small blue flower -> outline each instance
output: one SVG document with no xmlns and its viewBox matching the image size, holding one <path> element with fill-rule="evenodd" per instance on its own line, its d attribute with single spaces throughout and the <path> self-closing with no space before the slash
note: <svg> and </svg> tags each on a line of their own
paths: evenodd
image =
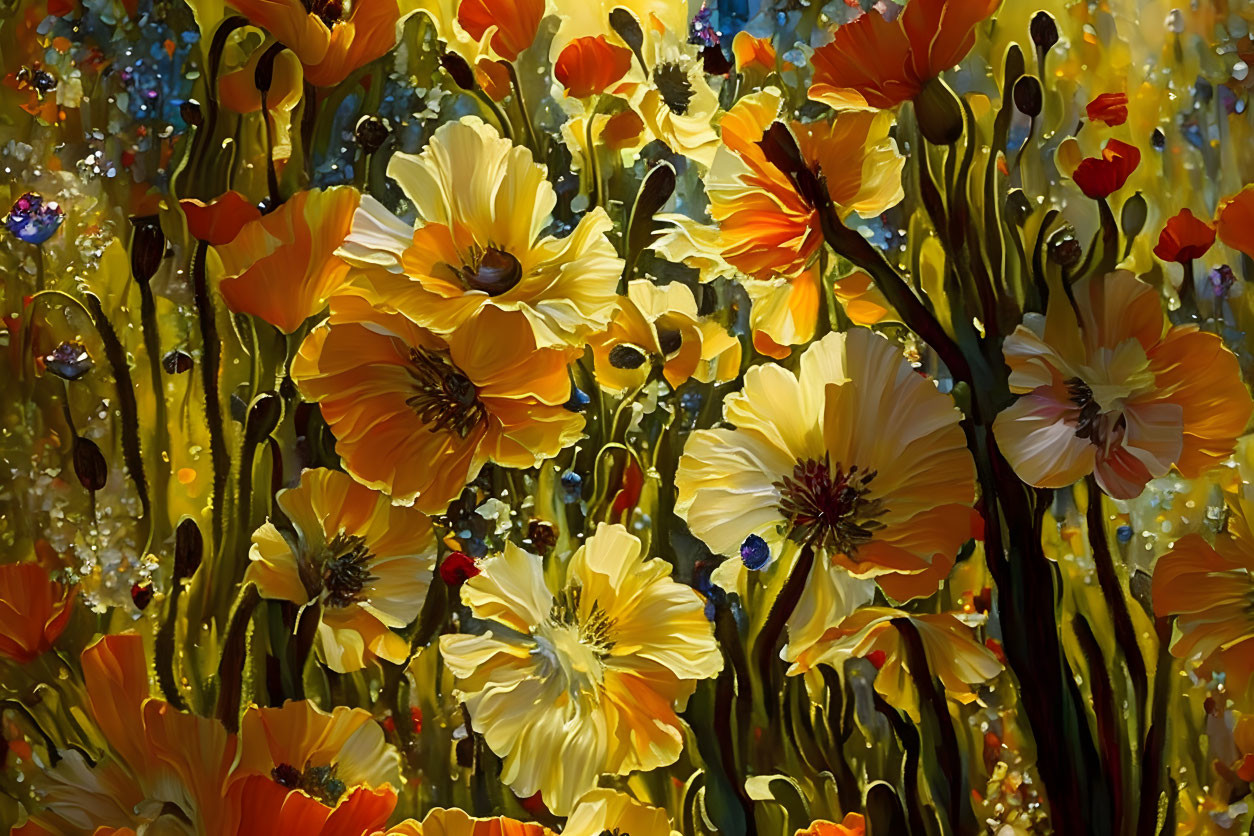
<svg viewBox="0 0 1254 836">
<path fill-rule="evenodd" d="M 744 540 L 740 548 L 741 559 L 749 570 L 754 571 L 762 569 L 767 563 L 771 557 L 769 548 L 765 540 L 756 534 L 752 534 Z"/>
<path fill-rule="evenodd" d="M 1121 544 L 1126 544 L 1131 541 L 1134 532 L 1131 526 L 1127 525 L 1122 525 L 1117 528 L 1116 533 L 1117 540 Z"/>
<path fill-rule="evenodd" d="M 38 245 L 49 239 L 61 225 L 64 219 L 64 211 L 54 202 L 44 202 L 42 196 L 28 192 L 20 197 L 13 205 L 5 221 L 5 225 L 14 236 L 25 242 Z"/>
<path fill-rule="evenodd" d="M 579 413 L 584 412 L 590 402 L 589 395 L 576 387 L 572 385 L 570 397 L 563 407 L 569 411 Z"/>
<path fill-rule="evenodd" d="M 579 474 L 572 471 L 567 471 L 562 475 L 560 480 L 564 495 L 563 498 L 566 503 L 572 503 L 577 501 L 581 498 L 582 484 L 582 479 Z"/>
</svg>

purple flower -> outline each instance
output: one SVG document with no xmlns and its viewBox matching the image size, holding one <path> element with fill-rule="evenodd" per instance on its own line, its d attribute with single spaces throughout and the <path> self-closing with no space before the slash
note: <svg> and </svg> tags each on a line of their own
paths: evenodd
<svg viewBox="0 0 1254 836">
<path fill-rule="evenodd" d="M 13 205 L 5 221 L 5 225 L 14 236 L 25 242 L 38 245 L 49 239 L 61 225 L 64 219 L 64 212 L 55 201 L 45 203 L 41 195 L 29 192 L 20 197 Z"/>
<path fill-rule="evenodd" d="M 762 537 L 755 534 L 750 534 L 740 547 L 740 555 L 743 562 L 748 569 L 752 571 L 760 570 L 769 562 L 770 556 L 769 546 Z"/>
</svg>

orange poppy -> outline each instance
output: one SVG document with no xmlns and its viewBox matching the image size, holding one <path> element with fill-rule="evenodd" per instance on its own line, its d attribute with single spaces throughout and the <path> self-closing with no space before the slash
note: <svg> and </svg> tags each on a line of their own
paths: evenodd
<svg viewBox="0 0 1254 836">
<path fill-rule="evenodd" d="M 490 42 L 491 48 L 503 59 L 512 62 L 534 42 L 540 21 L 544 18 L 545 0 L 461 0 L 457 15 L 457 23 L 475 40 L 481 40 L 490 29 L 495 29 Z"/>
<path fill-rule="evenodd" d="M 1249 185 L 1235 195 L 1221 201 L 1217 214 L 1216 225 L 1218 237 L 1226 245 L 1254 259 L 1254 185 Z"/>
<path fill-rule="evenodd" d="M 1212 225 L 1197 218 L 1189 209 L 1185 208 L 1168 220 L 1153 251 L 1156 256 L 1165 261 L 1184 264 L 1202 257 L 1211 247 L 1215 241 L 1216 233 Z"/>
<path fill-rule="evenodd" d="M 1188 326 L 1168 326 L 1158 291 L 1124 270 L 1103 276 L 1082 279 L 1073 286 L 1074 308 L 1061 290 L 1051 293 L 1045 318 L 1021 325 L 1003 344 L 1011 388 L 1022 396 L 995 418 L 994 431 L 1001 450 L 1022 480 L 1037 487 L 1061 488 L 1093 473 L 1102 489 L 1117 500 L 1137 497 L 1150 479 L 1164 475 L 1174 466 L 1187 478 L 1194 478 L 1229 457 L 1250 416 L 1252 405 L 1236 359 L 1219 336 Z"/>
<path fill-rule="evenodd" d="M 354 71 L 389 52 L 397 43 L 397 29 L 402 17 L 396 0 L 366 0 L 347 4 L 340 0 L 232 0 L 230 4 L 255 25 L 266 30 L 278 41 L 294 52 L 303 66 L 306 80 L 319 87 L 333 86 L 343 81 Z"/>
<path fill-rule="evenodd" d="M 630 68 L 633 57 L 631 49 L 609 43 L 605 35 L 593 37 L 588 36 L 575 39 L 562 50 L 554 67 L 554 76 L 565 87 L 567 96 L 582 98 L 601 93 L 625 76 Z"/>
<path fill-rule="evenodd" d="M 1086 106 L 1086 113 L 1090 121 L 1100 121 L 1112 127 L 1124 124 L 1128 117 L 1128 97 L 1126 93 L 1101 93 Z"/>
<path fill-rule="evenodd" d="M 178 202 L 186 217 L 189 231 L 194 238 L 216 246 L 229 243 L 238 235 L 245 225 L 260 218 L 260 210 L 243 195 L 232 189 L 207 202 L 197 199 L 183 199 Z"/>
<path fill-rule="evenodd" d="M 1152 592 L 1155 613 L 1161 617 L 1175 616 L 1179 635 L 1170 648 L 1176 657 L 1200 662 L 1203 676 L 1217 670 L 1225 673 L 1228 690 L 1236 699 L 1246 692 L 1254 678 L 1254 617 L 1248 604 L 1254 594 L 1254 503 L 1248 495 L 1230 500 L 1226 528 L 1211 545 L 1199 534 L 1189 534 L 1177 541 L 1171 551 L 1159 560 L 1154 570 Z"/>
<path fill-rule="evenodd" d="M 353 187 L 341 186 L 322 190 L 300 191 L 272 212 L 245 224 L 233 240 L 217 249 L 227 275 L 219 285 L 227 304 L 235 311 L 253 314 L 289 334 L 295 332 L 307 318 L 325 309 L 328 297 L 346 282 L 349 266 L 334 253 L 347 236 L 361 195 Z"/>
<path fill-rule="evenodd" d="M 911 0 L 894 20 L 888 20 L 879 11 L 871 11 L 835 29 L 832 42 L 816 50 L 811 58 L 814 74 L 809 96 L 838 109 L 851 108 L 887 109 L 918 96 L 927 82 L 960 62 L 974 46 L 976 25 L 991 16 L 1001 0 Z"/>
<path fill-rule="evenodd" d="M 488 460 L 510 467 L 529 467 L 577 440 L 584 418 L 565 408 L 571 389 L 568 366 L 580 349 L 559 347 L 537 349 L 527 319 L 487 304 L 447 338 L 437 336 L 400 315 L 380 311 L 361 295 L 345 293 L 332 298 L 330 320 L 307 337 L 292 365 L 292 376 L 306 398 L 320 403 L 346 470 L 361 483 L 391 495 L 395 503 L 413 504 L 425 513 L 441 513 Z"/>
<path fill-rule="evenodd" d="M 334 806 L 328 806 L 301 790 L 287 788 L 270 776 L 255 775 L 243 780 L 235 790 L 241 820 L 236 836 L 271 836 L 275 834 L 299 833 L 305 836 L 367 836 L 385 825 L 396 804 L 396 794 L 389 786 L 378 791 L 360 787 L 348 793 L 343 801 Z"/>
<path fill-rule="evenodd" d="M 1093 199 L 1104 199 L 1122 187 L 1140 162 L 1140 150 L 1134 146 L 1112 138 L 1105 145 L 1101 158 L 1086 158 L 1082 160 L 1071 175 L 1073 180 L 1085 195 Z"/>
<path fill-rule="evenodd" d="M 502 816 L 487 818 L 474 818 L 459 808 L 437 808 L 429 811 L 421 822 L 410 819 L 403 821 L 384 831 L 379 832 L 374 836 L 555 836 L 551 830 L 537 823 L 526 823 Z"/>
<path fill-rule="evenodd" d="M 44 567 L 31 561 L 0 566 L 0 655 L 24 664 L 33 660 L 50 649 L 65 628 L 72 613 L 72 604 L 78 588 L 65 586 L 52 580 Z"/>
<path fill-rule="evenodd" d="M 864 817 L 860 814 L 849 812 L 839 824 L 826 820 L 814 822 L 809 828 L 797 831 L 796 836 L 864 836 L 866 830 Z"/>
</svg>

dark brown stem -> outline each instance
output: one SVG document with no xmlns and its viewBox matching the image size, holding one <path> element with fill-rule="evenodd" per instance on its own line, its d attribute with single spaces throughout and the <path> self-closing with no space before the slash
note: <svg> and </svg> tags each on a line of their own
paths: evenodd
<svg viewBox="0 0 1254 836">
<path fill-rule="evenodd" d="M 261 599 L 256 587 L 250 583 L 243 593 L 231 617 L 222 650 L 218 671 L 218 694 L 215 715 L 231 734 L 238 731 L 242 698 L 243 673 L 247 658 L 248 628 L 254 611 Z"/>
<path fill-rule="evenodd" d="M 1157 817 L 1164 779 L 1172 786 L 1164 768 L 1164 757 L 1167 735 L 1167 715 L 1170 697 L 1170 685 L 1173 667 L 1173 660 L 1169 648 L 1171 636 L 1171 619 L 1163 617 L 1155 620 L 1155 629 L 1159 644 L 1158 657 L 1154 682 L 1153 703 L 1143 751 L 1136 836 L 1156 836 Z M 1174 810 L 1175 798 L 1167 798 L 1168 808 Z M 1163 829 L 1164 833 L 1176 831 Z"/>
<path fill-rule="evenodd" d="M 771 693 L 776 679 L 775 672 L 781 638 L 788 620 L 794 611 L 804 589 L 814 563 L 814 551 L 811 545 L 805 544 L 789 576 L 769 610 L 767 618 L 757 639 L 756 652 L 760 683 L 766 693 Z"/>
</svg>

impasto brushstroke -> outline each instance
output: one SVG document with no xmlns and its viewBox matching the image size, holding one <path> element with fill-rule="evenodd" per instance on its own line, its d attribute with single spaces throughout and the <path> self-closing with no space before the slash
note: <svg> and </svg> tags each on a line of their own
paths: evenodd
<svg viewBox="0 0 1254 836">
<path fill-rule="evenodd" d="M 1254 832 L 1254 291 L 1254 0 L 91 0 L 0 0 L 0 635 L 0 826 L 22 836 L 1244 836 Z"/>
</svg>

